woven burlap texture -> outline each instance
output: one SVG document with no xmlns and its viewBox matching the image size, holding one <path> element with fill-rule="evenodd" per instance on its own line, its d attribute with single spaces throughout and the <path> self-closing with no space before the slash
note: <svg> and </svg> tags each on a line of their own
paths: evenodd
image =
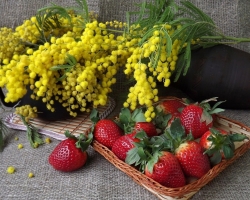
<svg viewBox="0 0 250 200">
<path fill-rule="evenodd" d="M 47 160 L 50 153 L 59 141 L 53 140 L 51 144 L 44 145 L 36 149 L 32 149 L 29 144 L 24 131 L 11 130 L 6 139 L 6 145 L 4 151 L 0 153 L 0 174 L 1 178 L 0 197 L 1 200 L 17 199 L 24 200 L 50 200 L 69 199 L 104 200 L 108 199 L 113 200 L 123 200 L 130 199 L 139 200 L 156 199 L 158 198 L 134 182 L 128 176 L 117 169 L 91 148 L 89 150 L 89 161 L 85 167 L 77 171 L 70 173 L 64 173 L 53 170 Z M 194 195 L 193 200 L 217 200 L 228 199 L 232 200 L 239 199 L 248 200 L 250 195 L 250 151 L 249 151 L 220 174 L 220 175 Z M 225 34 L 233 36 L 244 37 L 250 37 L 249 16 L 250 18 L 250 0 L 192 0 L 192 2 L 213 18 L 216 23 Z M 0 0 L 0 27 L 6 26 L 14 28 L 22 23 L 26 19 L 34 15 L 38 9 L 50 4 L 52 2 L 63 6 L 75 4 L 75 0 L 41 0 L 37 1 L 33 0 Z M 98 13 L 100 21 L 118 20 L 125 21 L 125 12 L 137 10 L 133 3 L 142 2 L 142 0 L 88 0 L 88 4 L 91 11 Z M 250 126 L 250 112 L 243 110 L 228 110 L 222 114 Z M 115 98 L 127 89 L 124 85 L 125 80 L 123 76 L 120 76 L 112 94 Z M 185 94 L 170 87 L 166 91 L 166 95 L 175 95 L 183 98 Z M 16 173 L 10 175 L 6 173 L 6 168 L 11 165 L 16 167 Z M 249 43 L 236 46 L 250 53 Z M 28 177 L 28 172 L 33 172 L 36 176 L 30 179 Z M 24 148 L 20 150 L 16 149 L 19 143 L 23 144 Z M 20 137 L 18 141 L 13 140 L 16 137 Z"/>
</svg>

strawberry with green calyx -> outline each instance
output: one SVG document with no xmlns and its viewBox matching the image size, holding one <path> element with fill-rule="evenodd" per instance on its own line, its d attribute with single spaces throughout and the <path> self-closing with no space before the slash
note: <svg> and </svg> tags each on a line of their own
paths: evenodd
<svg viewBox="0 0 250 200">
<path fill-rule="evenodd" d="M 157 130 L 154 124 L 152 123 L 154 122 L 136 122 L 136 124 L 135 124 L 133 132 L 136 133 L 142 130 L 146 132 L 146 134 L 150 137 L 155 136 L 159 135 L 158 134 Z"/>
<path fill-rule="evenodd" d="M 139 140 L 132 144 L 134 144 L 134 147 L 127 152 L 127 155 L 125 161 L 127 164 L 137 166 L 135 167 L 139 167 L 139 171 L 143 172 L 144 173 L 146 165 L 146 164 L 148 161 L 152 156 L 152 150 L 150 141 L 150 137 L 146 134 L 146 132 L 142 130 L 142 131 L 136 133 L 135 138 Z"/>
<path fill-rule="evenodd" d="M 81 133 L 79 137 L 77 137 L 73 135 L 67 130 L 64 135 L 68 138 L 59 143 L 55 148 L 50 155 L 48 160 L 49 160 L 50 165 L 52 165 L 54 169 L 65 172 L 68 172 L 76 170 L 84 166 L 87 160 L 88 155 L 86 151 L 93 139 L 93 135 L 91 131 L 88 135 L 88 136 L 82 134 Z"/>
<path fill-rule="evenodd" d="M 140 140 L 137 138 L 135 138 L 136 132 L 131 132 L 133 133 L 129 133 L 122 136 L 115 141 L 112 147 L 112 151 L 117 157 L 123 161 L 125 161 L 126 157 L 127 157 L 127 152 L 133 148 L 134 148 L 135 145 L 134 144 L 135 142 L 139 142 Z"/>
<path fill-rule="evenodd" d="M 157 106 L 155 110 L 156 115 L 154 119 L 153 120 L 154 123 L 156 127 L 160 130 L 164 130 L 171 122 L 173 118 L 172 114 L 168 113 L 167 114 L 163 112 L 165 111 L 158 109 L 157 110 Z"/>
<path fill-rule="evenodd" d="M 146 122 L 145 114 L 144 112 L 144 108 L 140 108 L 136 109 L 132 112 L 127 108 L 122 108 L 118 118 L 116 119 L 117 123 L 124 131 L 126 135 L 126 133 L 137 132 L 143 130 L 146 132 L 149 137 L 155 136 L 159 134 L 159 131 L 165 128 L 171 116 L 163 113 L 162 111 L 157 111 L 155 108 L 156 116 L 152 122 Z"/>
<path fill-rule="evenodd" d="M 175 156 L 171 153 L 166 151 L 160 151 L 162 152 L 157 152 L 153 155 L 151 159 L 147 164 L 145 170 L 145 175 L 151 178 L 159 183 L 164 186 L 172 188 L 183 187 L 186 183 L 186 179 L 183 172 L 179 162 Z"/>
<path fill-rule="evenodd" d="M 123 135 L 124 135 L 124 133 L 123 131 L 113 120 L 109 119 L 100 119 L 95 125 L 94 132 L 93 132 L 95 140 L 99 141 L 98 142 L 111 149 L 115 141 Z"/>
<path fill-rule="evenodd" d="M 223 158 L 228 159 L 232 158 L 234 156 L 235 146 L 234 142 L 239 142 L 250 139 L 246 136 L 238 133 L 234 133 L 230 134 L 223 130 L 218 129 L 214 128 L 210 128 L 210 130 L 205 133 L 201 138 L 199 142 L 204 149 L 205 149 L 204 153 L 208 154 L 210 158 L 212 165 L 215 165 L 219 163 Z"/>
<path fill-rule="evenodd" d="M 224 102 L 217 102 L 212 108 L 209 103 L 211 101 L 217 101 L 217 97 L 215 97 L 210 99 L 202 101 L 203 102 L 198 103 L 194 103 L 186 106 L 182 111 L 180 116 L 181 122 L 184 127 L 187 134 L 192 133 L 192 134 L 195 139 L 200 137 L 213 126 L 213 120 L 212 115 L 216 113 L 218 113 L 224 111 L 224 109 L 218 108 L 216 107 L 219 105 Z"/>
<path fill-rule="evenodd" d="M 173 188 L 185 186 L 186 182 L 185 177 L 180 165 L 179 161 L 177 159 L 172 153 L 162 150 L 164 146 L 169 146 L 164 144 L 163 138 L 159 136 L 149 137 L 148 138 L 147 134 L 143 131 L 136 134 L 136 138 L 140 139 L 140 141 L 135 143 L 135 147 L 128 152 L 125 162 L 130 165 L 139 166 L 139 170 L 147 176 L 151 178 L 164 186 Z"/>
<path fill-rule="evenodd" d="M 124 131 L 116 124 L 116 122 L 110 119 L 101 119 L 100 120 L 98 111 L 95 109 L 93 109 L 90 115 L 90 118 L 93 123 L 93 131 L 94 139 L 103 145 L 111 149 L 114 143 L 117 139 L 123 135 L 124 135 Z"/>
<path fill-rule="evenodd" d="M 218 144 L 222 142 L 224 140 L 224 136 L 221 135 L 225 135 L 229 134 L 229 133 L 222 129 L 217 128 L 213 127 L 208 130 L 208 131 L 203 134 L 199 141 L 199 142 L 202 146 L 204 149 L 205 150 L 209 149 L 210 148 L 214 148 L 214 145 L 216 144 L 212 144 L 212 142 L 210 138 L 208 141 L 208 137 L 213 136 L 215 140 L 215 138 L 217 138 L 215 142 L 213 143 L 218 143 Z"/>
<path fill-rule="evenodd" d="M 183 170 L 185 175 L 193 177 L 200 178 L 208 172 L 211 168 L 209 158 L 207 154 L 203 154 L 203 149 L 201 145 L 197 142 L 193 140 L 193 136 L 190 134 L 186 135 L 184 127 L 181 124 L 180 118 L 176 118 L 171 125 L 170 128 L 166 129 L 164 134 L 169 141 L 171 152 L 173 152 L 179 161 Z"/>
<path fill-rule="evenodd" d="M 120 114 L 119 112 L 119 116 L 116 120 L 116 122 L 124 131 L 126 133 L 124 134 L 133 132 L 135 126 L 137 122 L 146 122 L 146 119 L 142 108 L 135 109 L 132 113 L 128 108 L 122 108 Z"/>
<path fill-rule="evenodd" d="M 168 98 L 170 99 L 165 99 L 159 102 L 157 106 L 156 105 L 157 110 L 162 110 L 164 113 L 173 115 L 174 116 L 179 116 L 179 115 L 181 111 L 186 105 L 184 102 L 179 99 L 173 98 Z"/>
</svg>

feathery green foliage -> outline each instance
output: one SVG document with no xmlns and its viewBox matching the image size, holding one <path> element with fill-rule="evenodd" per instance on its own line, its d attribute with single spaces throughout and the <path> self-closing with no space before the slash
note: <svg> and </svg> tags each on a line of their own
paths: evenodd
<svg viewBox="0 0 250 200">
<path fill-rule="evenodd" d="M 161 39 L 167 39 L 167 54 L 170 55 L 172 48 L 172 41 L 178 40 L 181 41 L 179 52 L 179 58 L 177 62 L 177 66 L 175 72 L 175 77 L 174 81 L 177 81 L 181 74 L 185 76 L 190 66 L 191 56 L 191 51 L 201 47 L 205 48 L 220 44 L 232 44 L 242 42 L 250 42 L 250 39 L 225 36 L 215 24 L 213 20 L 205 13 L 189 1 L 181 1 L 179 6 L 174 0 L 156 0 L 152 2 L 144 2 L 136 5 L 140 8 L 138 12 L 128 12 L 126 16 L 127 20 L 127 29 L 125 30 L 126 34 L 130 35 L 130 29 L 131 25 L 137 25 L 135 30 L 142 30 L 143 35 L 138 35 L 141 39 L 140 46 L 151 37 L 154 31 L 159 30 L 163 31 L 165 35 L 161 35 Z M 156 67 L 159 60 L 159 53 L 162 48 L 158 48 L 154 55 L 153 53 L 150 58 L 152 66 Z M 175 27 L 175 31 L 170 36 L 163 24 L 167 24 Z M 193 41 L 198 41 L 200 42 L 193 44 Z M 135 22 L 132 21 L 136 18 Z"/>
<path fill-rule="evenodd" d="M 7 134 L 9 130 L 9 128 L 5 125 L 4 120 L 1 115 L 0 118 L 0 152 L 2 152 L 4 147 L 4 136 L 7 135 Z M 4 108 L 2 108 L 1 102 L 0 104 L 0 109 L 3 110 L 4 113 Z M 2 114 L 1 112 L 0 114 Z"/>
<path fill-rule="evenodd" d="M 70 13 L 73 13 L 78 15 L 82 17 L 82 20 L 79 20 L 80 23 L 83 29 L 90 20 L 89 15 L 88 5 L 86 0 L 76 0 L 77 6 L 64 7 L 57 5 L 53 3 L 50 6 L 44 7 L 38 10 L 36 16 L 37 22 L 36 26 L 39 32 L 41 37 L 40 39 L 42 43 L 44 43 L 48 41 L 50 39 L 45 36 L 45 32 L 54 29 L 63 27 L 59 19 L 67 19 L 69 23 L 68 27 L 72 27 L 74 26 L 71 21 L 71 18 Z"/>
</svg>

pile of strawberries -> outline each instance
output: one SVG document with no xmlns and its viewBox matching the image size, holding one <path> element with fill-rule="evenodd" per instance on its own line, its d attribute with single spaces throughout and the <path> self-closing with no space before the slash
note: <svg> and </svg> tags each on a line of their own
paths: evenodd
<svg viewBox="0 0 250 200">
<path fill-rule="evenodd" d="M 168 98 L 158 102 L 155 108 L 156 116 L 152 122 L 147 122 L 144 116 L 145 108 L 139 108 L 132 112 L 126 108 L 122 108 L 119 116 L 115 119 L 99 119 L 97 110 L 93 110 L 90 117 L 93 122 L 92 132 L 87 136 L 81 138 L 77 143 L 79 148 L 84 146 L 82 153 L 86 151 L 87 146 L 92 142 L 92 138 L 108 148 L 121 160 L 134 167 L 146 175 L 164 186 L 173 188 L 185 186 L 191 178 L 199 179 L 204 175 L 215 165 L 219 163 L 223 159 L 229 159 L 233 157 L 235 148 L 234 141 L 242 141 L 248 138 L 244 135 L 236 133 L 228 133 L 225 131 L 214 127 L 213 115 L 224 110 L 216 107 L 223 102 L 217 102 L 211 107 L 209 103 L 218 99 L 214 98 L 197 103 L 191 103 L 186 100 L 182 100 L 175 98 Z M 70 167 L 76 165 L 72 162 L 63 162 L 61 157 L 68 158 L 62 153 L 71 148 L 65 148 L 61 152 L 61 147 L 52 152 L 49 158 L 50 164 L 56 169 L 63 171 L 67 171 L 76 170 Z M 67 151 L 66 155 L 75 155 Z M 84 165 L 84 163 L 76 166 L 78 168 Z M 78 162 L 78 158 L 74 158 Z M 75 160 L 71 158 L 68 160 Z"/>
</svg>

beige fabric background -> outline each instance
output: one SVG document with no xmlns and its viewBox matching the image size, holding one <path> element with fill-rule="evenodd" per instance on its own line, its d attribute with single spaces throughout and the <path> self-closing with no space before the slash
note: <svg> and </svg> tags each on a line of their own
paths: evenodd
<svg viewBox="0 0 250 200">
<path fill-rule="evenodd" d="M 32 149 L 29 144 L 23 131 L 11 130 L 6 139 L 6 146 L 4 150 L 0 155 L 0 199 L 7 200 L 11 199 L 30 200 L 50 200 L 69 199 L 104 200 L 108 199 L 113 200 L 136 200 L 157 199 L 154 195 L 142 187 L 133 182 L 129 177 L 117 169 L 91 148 L 89 150 L 90 159 L 87 165 L 78 171 L 71 173 L 63 173 L 53 170 L 46 160 L 53 149 L 59 142 L 55 140 L 49 145 L 44 145 L 36 149 Z M 248 200 L 250 196 L 250 151 L 249 151 L 225 170 L 216 178 L 198 192 L 192 199 L 197 200 L 224 200 L 228 199 L 233 200 L 238 199 Z M 228 35 L 242 37 L 250 37 L 250 24 L 249 20 L 250 0 L 191 0 L 194 3 L 213 18 L 218 26 Z M 55 0 L 51 1 L 47 0 L 0 0 L 0 27 L 6 26 L 14 28 L 24 20 L 34 15 L 37 9 L 45 6 L 52 2 L 62 5 L 67 5 L 74 4 L 74 0 Z M 112 20 L 124 20 L 125 12 L 133 10 L 136 8 L 133 4 L 143 0 L 88 0 L 90 10 L 97 12 L 101 21 Z M 227 110 L 224 115 L 250 126 L 250 111 L 246 110 Z M 115 87 L 113 97 L 120 95 L 117 91 L 124 91 L 124 78 L 120 76 L 118 84 Z M 175 95 L 181 97 L 186 96 L 181 92 L 171 87 L 165 90 L 164 95 Z M 6 168 L 11 165 L 15 166 L 17 170 L 15 174 L 10 175 L 6 173 Z M 250 53 L 250 48 L 249 44 L 242 44 L 237 47 Z M 34 178 L 28 180 L 27 175 L 31 171 L 35 174 Z M 18 150 L 17 148 L 18 143 L 23 143 L 25 148 Z M 19 137 L 19 141 L 14 140 L 15 135 Z"/>
</svg>

